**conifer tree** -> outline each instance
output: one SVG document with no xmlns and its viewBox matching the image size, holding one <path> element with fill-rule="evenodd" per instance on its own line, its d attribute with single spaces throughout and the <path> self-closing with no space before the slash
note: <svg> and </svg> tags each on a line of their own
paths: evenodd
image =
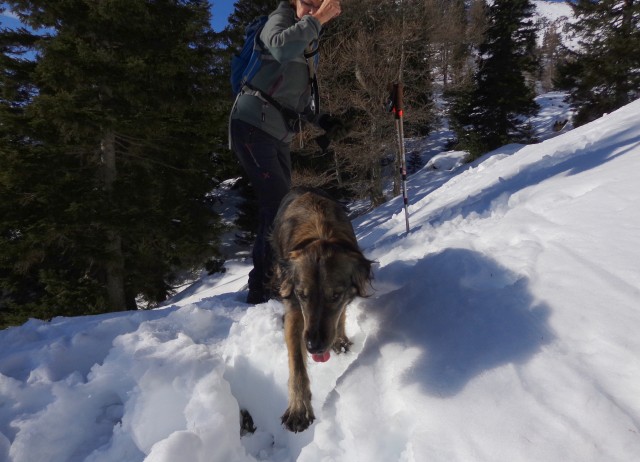
<svg viewBox="0 0 640 462">
<path fill-rule="evenodd" d="M 20 298 L 24 300 L 37 289 L 27 274 L 18 275 L 14 268 L 14 259 L 12 253 L 8 251 L 10 247 L 15 247 L 21 236 L 19 224 L 21 213 L 26 212 L 21 206 L 20 197 L 12 192 L 17 186 L 20 180 L 12 175 L 17 160 L 27 161 L 29 153 L 28 147 L 30 143 L 24 135 L 26 123 L 25 108 L 32 99 L 34 87 L 30 78 L 35 64 L 32 60 L 26 59 L 25 55 L 33 46 L 38 38 L 26 30 L 3 28 L 0 32 L 0 249 L 0 329 L 8 325 L 14 324 L 26 319 L 24 314 L 10 308 L 10 304 L 17 294 L 24 294 Z"/>
<path fill-rule="evenodd" d="M 233 13 L 228 17 L 228 26 L 224 29 L 230 39 L 231 48 L 236 48 L 242 45 L 242 40 L 246 26 L 256 18 L 263 15 L 269 15 L 276 7 L 279 1 L 275 0 L 235 0 Z"/>
<path fill-rule="evenodd" d="M 527 128 L 523 122 L 523 117 L 535 113 L 537 106 L 534 99 L 533 85 L 527 83 L 527 75 L 535 75 L 538 64 L 535 55 L 535 41 L 536 27 L 533 19 L 534 5 L 528 0 L 496 0 L 488 8 L 488 24 L 484 40 L 479 49 L 479 58 L 472 88 L 458 96 L 451 115 L 462 146 L 467 149 L 475 156 L 510 142 L 526 140 L 527 136 Z"/>
<path fill-rule="evenodd" d="M 555 88 L 556 74 L 559 65 L 566 57 L 566 48 L 563 44 L 559 21 L 547 24 L 543 33 L 543 37 L 542 44 L 539 50 L 540 62 L 541 63 L 539 79 L 541 87 L 543 91 L 550 91 Z"/>
<path fill-rule="evenodd" d="M 571 26 L 579 38 L 579 47 L 558 70 L 557 86 L 570 90 L 572 106 L 576 109 L 574 124 L 578 126 L 593 120 L 640 97 L 640 0 L 606 0 L 595 2 L 588 0 L 578 0 L 571 3 L 576 20 Z"/>
<path fill-rule="evenodd" d="M 215 182 L 214 164 L 210 160 L 210 151 L 219 141 L 216 85 L 212 79 L 214 35 L 210 28 L 208 2 L 199 0 L 103 0 L 98 2 L 82 0 L 18 0 L 7 3 L 32 27 L 48 27 L 54 32 L 35 41 L 38 56 L 29 77 L 36 90 L 22 107 L 18 101 L 2 101 L 5 113 L 18 104 L 25 122 L 20 126 L 2 127 L 2 141 L 12 135 L 11 155 L 0 185 L 0 203 L 17 205 L 2 221 L 2 253 L 3 301 L 15 312 L 46 318 L 60 314 L 76 314 L 136 308 L 136 297 L 154 303 L 165 299 L 178 276 L 202 266 L 207 258 L 216 254 L 216 241 L 220 226 L 206 199 Z M 28 290 L 19 283 L 29 280 Z"/>
</svg>

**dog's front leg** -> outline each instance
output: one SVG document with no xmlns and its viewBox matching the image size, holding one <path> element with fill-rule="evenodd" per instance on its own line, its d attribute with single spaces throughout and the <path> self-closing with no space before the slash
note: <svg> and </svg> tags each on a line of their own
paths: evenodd
<svg viewBox="0 0 640 462">
<path fill-rule="evenodd" d="M 353 344 L 349 339 L 346 334 L 345 324 L 346 322 L 346 308 L 344 308 L 342 312 L 338 322 L 336 339 L 332 347 L 333 350 L 338 354 L 349 352 L 350 348 Z"/>
<path fill-rule="evenodd" d="M 306 350 L 303 344 L 304 321 L 301 310 L 290 306 L 286 306 L 285 323 L 285 335 L 288 352 L 289 366 L 289 398 L 288 407 L 282 417 L 282 422 L 289 431 L 300 432 L 308 428 L 315 418 L 311 403 L 311 397 L 310 384 L 306 368 Z"/>
</svg>

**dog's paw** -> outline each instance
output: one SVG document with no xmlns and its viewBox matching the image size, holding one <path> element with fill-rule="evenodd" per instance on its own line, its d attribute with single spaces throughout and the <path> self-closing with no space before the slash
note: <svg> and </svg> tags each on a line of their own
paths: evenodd
<svg viewBox="0 0 640 462">
<path fill-rule="evenodd" d="M 304 431 L 312 424 L 315 418 L 312 408 L 310 406 L 306 408 L 295 409 L 291 407 L 288 408 L 282 416 L 281 420 L 286 429 L 295 433 Z"/>
<path fill-rule="evenodd" d="M 333 351 L 338 354 L 350 352 L 350 348 L 353 344 L 346 336 L 344 337 L 338 337 L 334 343 L 332 347 Z"/>
</svg>

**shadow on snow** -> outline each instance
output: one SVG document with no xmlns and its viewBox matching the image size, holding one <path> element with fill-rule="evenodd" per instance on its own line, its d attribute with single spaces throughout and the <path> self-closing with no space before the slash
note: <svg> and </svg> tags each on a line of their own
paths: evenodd
<svg viewBox="0 0 640 462">
<path fill-rule="evenodd" d="M 367 301 L 365 309 L 369 314 L 378 318 L 380 329 L 377 340 L 366 346 L 361 357 L 366 362 L 376 359 L 385 343 L 398 343 L 421 349 L 423 353 L 403 377 L 409 383 L 421 383 L 427 393 L 444 397 L 456 395 L 475 377 L 484 372 L 509 363 L 525 363 L 553 338 L 548 322 L 550 309 L 533 298 L 528 289 L 527 279 L 508 270 L 482 255 L 466 249 L 448 249 L 440 253 L 427 256 L 414 265 L 396 262 L 380 269 L 376 279 L 401 288 Z"/>
</svg>

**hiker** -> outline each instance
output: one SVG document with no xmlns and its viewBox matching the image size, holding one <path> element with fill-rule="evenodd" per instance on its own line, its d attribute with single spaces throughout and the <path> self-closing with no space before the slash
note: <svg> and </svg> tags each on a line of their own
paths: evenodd
<svg viewBox="0 0 640 462">
<path fill-rule="evenodd" d="M 272 224 L 281 200 L 291 188 L 291 170 L 290 143 L 300 128 L 302 120 L 313 123 L 321 128 L 335 140 L 345 137 L 348 127 L 339 118 L 326 114 L 315 114 L 313 107 L 317 107 L 318 101 L 312 90 L 314 80 L 317 48 L 322 27 L 341 13 L 340 0 L 291 0 L 280 2 L 278 6 L 270 15 L 259 36 L 264 49 L 267 53 L 262 59 L 261 67 L 249 83 L 241 90 L 231 111 L 230 120 L 230 144 L 252 184 L 259 202 L 259 227 L 253 249 L 253 268 L 249 274 L 249 290 L 247 302 L 253 304 L 265 302 L 270 298 L 269 286 L 272 262 L 270 245 L 268 239 Z"/>
</svg>

